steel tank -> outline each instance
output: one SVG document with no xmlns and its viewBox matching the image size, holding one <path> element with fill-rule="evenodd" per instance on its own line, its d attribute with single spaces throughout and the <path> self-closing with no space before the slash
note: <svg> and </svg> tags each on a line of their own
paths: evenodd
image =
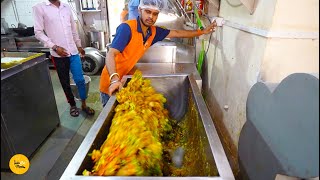
<svg viewBox="0 0 320 180">
<path fill-rule="evenodd" d="M 84 74 L 89 75 L 94 75 L 102 69 L 105 63 L 105 58 L 104 60 L 103 56 L 99 50 L 95 48 L 91 47 L 86 47 L 85 49 L 84 47 L 85 55 L 85 56 L 82 61 L 82 67 Z"/>
<path fill-rule="evenodd" d="M 105 36 L 105 32 L 101 31 L 91 31 L 89 32 L 90 40 L 90 46 L 100 50 L 104 50 L 106 49 Z"/>
<path fill-rule="evenodd" d="M 76 100 L 80 101 L 81 100 L 78 90 L 76 83 L 75 83 L 73 78 L 72 77 L 71 75 L 70 77 L 70 84 L 71 90 Z M 85 75 L 84 76 L 85 82 L 85 86 L 86 96 L 88 97 L 89 90 L 91 79 L 89 76 Z"/>
<path fill-rule="evenodd" d="M 134 177 L 114 176 L 103 177 L 91 176 L 83 176 L 82 173 L 85 169 L 90 170 L 93 165 L 90 156 L 87 155 L 95 149 L 98 149 L 103 143 L 106 138 L 107 138 L 117 104 L 115 96 L 111 96 L 108 102 L 87 134 L 79 148 L 60 179 L 60 180 L 71 179 L 86 179 L 91 180 L 104 178 L 117 180 L 124 179 L 156 179 L 158 180 L 165 179 L 221 179 L 232 180 L 234 177 L 216 130 L 201 94 L 194 75 L 182 74 L 178 75 L 148 75 L 143 77 L 150 79 L 153 87 L 165 96 L 167 100 L 165 106 L 169 111 L 169 117 L 178 121 L 186 123 L 185 143 L 186 153 L 185 158 L 188 151 L 191 159 L 185 159 L 186 164 L 184 164 L 187 172 L 181 177 L 166 176 L 158 177 L 149 177 L 138 176 Z M 127 84 L 130 80 L 131 76 L 123 76 Z"/>
<path fill-rule="evenodd" d="M 11 157 L 18 153 L 24 154 L 27 157 L 32 160 L 33 156 L 50 135 L 60 123 L 59 115 L 57 107 L 48 66 L 48 61 L 43 53 L 17 52 L 1 52 L 1 170 L 9 170 L 9 162 Z"/>
</svg>

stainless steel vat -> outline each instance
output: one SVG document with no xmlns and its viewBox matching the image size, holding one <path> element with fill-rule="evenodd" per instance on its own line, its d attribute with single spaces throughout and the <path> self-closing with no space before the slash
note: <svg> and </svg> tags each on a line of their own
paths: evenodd
<svg viewBox="0 0 320 180">
<path fill-rule="evenodd" d="M 102 50 L 106 49 L 105 36 L 105 32 L 101 31 L 91 31 L 89 32 L 90 38 L 90 45 L 95 48 L 101 50 Z"/>
<path fill-rule="evenodd" d="M 81 100 L 78 90 L 78 88 L 72 77 L 70 77 L 70 84 L 71 90 L 75 98 L 75 99 L 80 101 Z M 91 78 L 89 76 L 85 75 L 83 75 L 83 76 L 85 80 L 85 84 L 86 96 L 88 97 L 89 88 L 90 86 Z"/>
<path fill-rule="evenodd" d="M 174 75 L 146 75 L 145 78 L 150 78 L 153 86 L 158 92 L 163 93 L 167 100 L 165 105 L 170 113 L 170 117 L 178 121 L 187 121 L 188 132 L 187 139 L 189 144 L 185 147 L 193 147 L 195 151 L 194 154 L 201 154 L 194 162 L 189 171 L 187 179 L 234 179 L 231 169 L 212 120 L 197 84 L 196 80 L 192 74 L 184 74 Z M 176 179 L 187 178 L 185 177 L 127 177 L 111 176 L 107 177 L 87 176 L 82 176 L 83 169 L 91 170 L 93 165 L 90 158 L 87 154 L 100 147 L 107 137 L 117 102 L 115 96 L 112 96 L 89 131 L 70 163 L 61 177 L 61 180 L 70 179 L 145 179 Z M 132 76 L 124 76 L 127 82 Z M 213 172 L 218 170 L 218 175 L 212 176 Z"/>
<path fill-rule="evenodd" d="M 9 169 L 9 161 L 12 156 L 19 153 L 23 154 L 31 160 L 32 156 L 55 128 L 59 125 L 60 121 L 48 66 L 48 61 L 43 53 L 4 52 L 1 52 L 1 66 L 6 58 L 13 58 L 13 60 L 21 58 L 22 60 L 7 66 L 6 68 L 1 70 L 1 169 Z"/>
</svg>

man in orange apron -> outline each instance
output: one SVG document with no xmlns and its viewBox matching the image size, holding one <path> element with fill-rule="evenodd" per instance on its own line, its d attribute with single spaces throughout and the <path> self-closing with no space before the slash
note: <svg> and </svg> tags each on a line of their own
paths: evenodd
<svg viewBox="0 0 320 180">
<path fill-rule="evenodd" d="M 110 48 L 106 58 L 106 66 L 104 67 L 101 75 L 100 84 L 101 99 L 103 106 L 106 104 L 109 98 L 115 90 L 119 89 L 122 85 L 120 79 L 130 71 L 144 54 L 148 48 L 156 42 L 161 41 L 165 38 L 190 38 L 214 32 L 216 26 L 215 22 L 206 27 L 204 30 L 168 30 L 154 25 L 162 8 L 164 7 L 164 2 L 161 0 L 141 0 L 139 6 L 139 16 L 135 19 L 126 21 L 118 26 L 115 37 Z"/>
</svg>

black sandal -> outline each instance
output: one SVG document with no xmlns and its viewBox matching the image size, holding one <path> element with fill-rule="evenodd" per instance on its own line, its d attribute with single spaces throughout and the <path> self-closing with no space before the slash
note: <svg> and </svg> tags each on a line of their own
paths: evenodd
<svg viewBox="0 0 320 180">
<path fill-rule="evenodd" d="M 80 114 L 78 108 L 76 106 L 72 106 L 70 109 L 70 115 L 74 117 L 80 116 L 78 115 Z"/>
<path fill-rule="evenodd" d="M 86 108 L 82 108 L 82 109 L 86 114 L 90 115 L 94 115 L 95 114 L 95 110 L 87 106 Z"/>
</svg>

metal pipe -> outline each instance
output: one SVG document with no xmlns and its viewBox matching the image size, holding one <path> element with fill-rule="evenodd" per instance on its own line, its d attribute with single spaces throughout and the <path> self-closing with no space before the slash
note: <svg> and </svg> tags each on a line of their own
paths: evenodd
<svg viewBox="0 0 320 180">
<path fill-rule="evenodd" d="M 193 24 L 191 19 L 189 17 L 184 9 L 181 4 L 178 0 L 174 0 L 173 2 L 177 4 L 180 10 L 181 10 L 183 14 L 186 18 L 187 20 L 188 18 L 189 23 Z"/>
<path fill-rule="evenodd" d="M 107 58 L 99 53 L 95 52 L 95 54 L 101 57 L 105 58 Z"/>
<path fill-rule="evenodd" d="M 16 5 L 16 0 L 12 0 L 12 2 L 11 0 L 14 12 L 15 17 L 19 24 L 20 22 L 17 10 Z"/>
</svg>

